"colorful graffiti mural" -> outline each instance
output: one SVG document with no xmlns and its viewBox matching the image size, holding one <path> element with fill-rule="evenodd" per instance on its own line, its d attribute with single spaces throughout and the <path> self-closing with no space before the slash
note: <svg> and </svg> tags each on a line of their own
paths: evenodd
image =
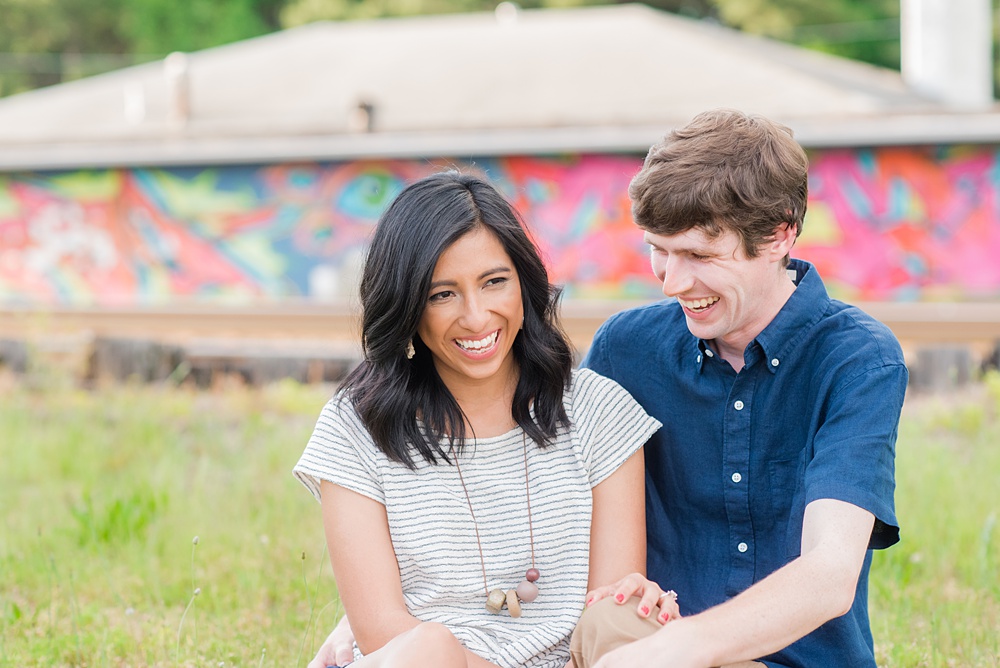
<svg viewBox="0 0 1000 668">
<path fill-rule="evenodd" d="M 577 156 L 564 158 L 510 158 L 467 161 L 391 161 L 173 169 L 130 169 L 8 175 L 0 179 L 0 304 L 129 306 L 194 301 L 246 302 L 300 298 L 327 299 L 353 296 L 366 243 L 378 214 L 408 181 L 449 165 L 484 172 L 518 205 L 547 257 L 555 280 L 566 285 L 568 295 L 580 297 L 641 297 L 655 293 L 641 239 L 629 221 L 626 187 L 639 162 L 633 157 Z"/>
<path fill-rule="evenodd" d="M 828 151 L 811 155 L 809 214 L 795 254 L 815 263 L 833 292 L 850 300 L 975 300 L 1000 297 L 1000 153 L 997 147 L 961 146 Z"/>
<path fill-rule="evenodd" d="M 520 209 L 546 257 L 553 277 L 573 299 L 646 299 L 660 296 L 639 233 L 631 222 L 626 187 L 642 160 L 634 155 L 575 155 L 562 157 L 516 157 L 426 161 L 410 160 L 198 168 L 98 170 L 0 175 L 0 305 L 135 306 L 191 302 L 250 303 L 300 299 L 329 300 L 353 296 L 366 244 L 377 216 L 407 181 L 448 166 L 480 171 L 497 183 Z M 816 263 L 835 295 L 852 300 L 979 299 L 1000 296 L 1000 156 L 994 146 L 819 151 L 812 154 L 810 210 L 795 255 Z"/>
</svg>

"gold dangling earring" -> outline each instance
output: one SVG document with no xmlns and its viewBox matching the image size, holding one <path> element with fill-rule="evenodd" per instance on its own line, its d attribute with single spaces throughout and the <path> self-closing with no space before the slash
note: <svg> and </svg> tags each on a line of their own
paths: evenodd
<svg viewBox="0 0 1000 668">
<path fill-rule="evenodd" d="M 415 354 L 415 349 L 411 338 L 408 342 L 406 350 L 406 358 L 409 360 L 413 358 Z"/>
</svg>

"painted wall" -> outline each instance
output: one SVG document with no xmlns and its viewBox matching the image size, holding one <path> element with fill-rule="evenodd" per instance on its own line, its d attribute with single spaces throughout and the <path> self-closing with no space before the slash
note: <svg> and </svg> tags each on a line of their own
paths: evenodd
<svg viewBox="0 0 1000 668">
<path fill-rule="evenodd" d="M 104 170 L 0 175 L 0 304 L 125 306 L 187 302 L 249 303 L 295 298 L 326 299 L 354 295 L 366 240 L 379 213 L 407 181 L 449 165 L 482 170 L 499 185 L 523 213 L 548 260 L 555 281 L 566 285 L 567 297 L 633 299 L 659 296 L 638 231 L 631 223 L 625 187 L 641 163 L 641 156 L 578 155 L 559 158 L 518 157 L 428 162 L 420 160 L 203 168 Z M 812 153 L 810 211 L 795 255 L 815 262 L 837 296 L 858 300 L 975 299 L 1000 297 L 1000 154 L 995 146 L 826 151 Z"/>
</svg>

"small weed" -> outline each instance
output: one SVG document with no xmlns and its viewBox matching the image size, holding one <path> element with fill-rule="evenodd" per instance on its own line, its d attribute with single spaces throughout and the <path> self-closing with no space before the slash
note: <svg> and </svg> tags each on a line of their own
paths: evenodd
<svg viewBox="0 0 1000 668">
<path fill-rule="evenodd" d="M 191 578 L 192 594 L 178 624 L 177 639 L 175 649 L 175 661 L 179 661 L 181 635 L 184 622 L 188 613 L 192 608 L 196 599 L 201 593 L 201 588 L 196 586 L 195 573 L 195 555 L 196 549 L 199 543 L 199 536 L 195 536 L 192 540 L 191 561 Z M 195 623 L 195 629 L 193 635 L 197 644 L 197 627 Z"/>
<path fill-rule="evenodd" d="M 143 540 L 149 527 L 166 505 L 167 494 L 156 495 L 148 491 L 136 491 L 126 498 L 116 498 L 103 507 L 96 506 L 90 492 L 85 492 L 80 503 L 70 508 L 70 512 L 77 523 L 79 545 L 85 545 L 92 542 L 109 545 Z"/>
<path fill-rule="evenodd" d="M 23 616 L 23 612 L 19 605 L 15 602 L 8 602 L 5 607 L 5 616 L 6 622 L 11 624 L 19 622 Z"/>
<path fill-rule="evenodd" d="M 303 587 L 306 597 L 309 603 L 309 616 L 308 621 L 304 628 L 298 656 L 295 665 L 299 665 L 308 639 L 311 646 L 314 639 L 315 623 L 315 606 L 317 597 L 319 593 L 319 586 L 327 554 L 324 542 L 324 552 L 319 563 L 317 575 L 317 585 L 310 594 L 307 576 L 306 561 L 306 554 L 303 550 L 301 554 Z"/>
</svg>

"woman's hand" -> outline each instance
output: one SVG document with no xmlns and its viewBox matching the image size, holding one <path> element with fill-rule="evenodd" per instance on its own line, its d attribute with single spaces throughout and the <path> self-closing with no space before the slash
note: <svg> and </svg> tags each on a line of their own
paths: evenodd
<svg viewBox="0 0 1000 668">
<path fill-rule="evenodd" d="M 308 664 L 307 668 L 325 668 L 329 666 L 345 666 L 353 661 L 354 657 L 353 653 L 354 637 L 348 619 L 345 614 L 322 645 L 314 659 Z"/>
<path fill-rule="evenodd" d="M 613 584 L 599 587 L 587 593 L 586 606 L 589 607 L 599 600 L 610 597 L 614 599 L 619 605 L 626 603 L 633 596 L 638 597 L 636 611 L 639 616 L 645 618 L 658 609 L 656 620 L 665 625 L 668 621 L 681 617 L 677 603 L 677 594 L 671 590 L 665 591 L 655 582 L 650 580 L 638 573 L 632 573 Z"/>
</svg>

